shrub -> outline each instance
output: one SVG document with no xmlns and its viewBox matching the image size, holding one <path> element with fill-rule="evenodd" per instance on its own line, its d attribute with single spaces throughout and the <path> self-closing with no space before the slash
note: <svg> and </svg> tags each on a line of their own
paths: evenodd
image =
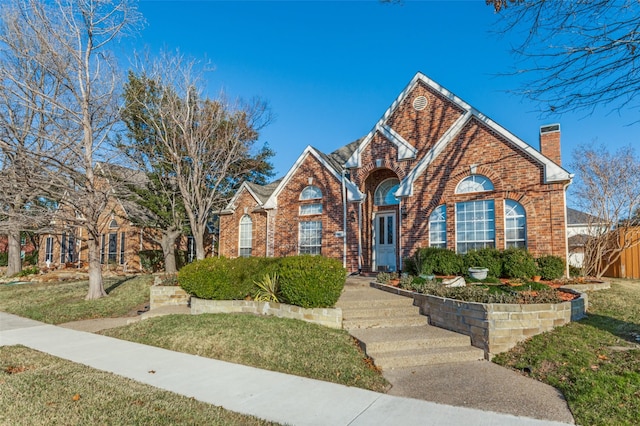
<svg viewBox="0 0 640 426">
<path fill-rule="evenodd" d="M 548 280 L 552 280 L 560 278 L 565 274 L 565 263 L 563 259 L 557 256 L 548 255 L 546 256 L 539 257 L 536 261 L 538 268 L 539 274 L 543 279 Z"/>
<path fill-rule="evenodd" d="M 22 269 L 17 275 L 19 277 L 24 277 L 29 275 L 38 274 L 39 272 L 39 268 L 36 266 L 34 266 L 34 267 Z"/>
<path fill-rule="evenodd" d="M 29 254 L 25 254 L 24 259 L 24 265 L 37 265 L 38 263 L 38 255 L 39 251 L 35 250 L 33 252 Z"/>
<path fill-rule="evenodd" d="M 0 267 L 4 267 L 8 266 L 8 253 L 6 252 L 2 253 L 0 253 Z"/>
<path fill-rule="evenodd" d="M 254 282 L 258 289 L 254 298 L 255 301 L 270 302 L 280 302 L 279 290 L 278 281 L 278 276 L 274 273 L 273 275 L 265 274 L 261 280 Z"/>
<path fill-rule="evenodd" d="M 403 259 L 403 271 L 411 275 L 417 276 L 421 273 L 418 269 L 416 264 L 415 255 L 414 256 L 406 258 Z"/>
<path fill-rule="evenodd" d="M 571 265 L 570 264 L 569 269 L 570 277 L 579 277 L 583 276 L 583 272 L 582 268 Z"/>
<path fill-rule="evenodd" d="M 340 296 L 346 280 L 346 272 L 340 261 L 319 256 L 306 256 L 287 257 L 279 259 L 278 275 L 281 293 L 286 303 L 308 308 L 333 307 Z"/>
<path fill-rule="evenodd" d="M 454 275 L 462 273 L 464 266 L 464 264 L 461 256 L 450 250 L 441 248 L 430 247 L 428 248 L 422 248 L 414 255 L 416 263 L 420 268 L 419 274 L 424 274 L 429 275 L 433 274 L 442 275 Z"/>
<path fill-rule="evenodd" d="M 503 276 L 507 278 L 517 278 L 528 279 L 537 274 L 538 272 L 535 260 L 531 254 L 527 250 L 515 248 L 508 248 L 503 253 Z"/>
<path fill-rule="evenodd" d="M 464 264 L 466 270 L 471 267 L 480 267 L 489 269 L 488 276 L 497 278 L 502 276 L 503 261 L 501 252 L 499 250 L 492 248 L 482 248 L 484 249 L 475 250 L 467 252 L 463 257 Z"/>
<path fill-rule="evenodd" d="M 140 260 L 142 268 L 146 271 L 157 272 L 163 268 L 164 260 L 164 256 L 162 250 L 141 250 L 139 252 Z"/>
</svg>

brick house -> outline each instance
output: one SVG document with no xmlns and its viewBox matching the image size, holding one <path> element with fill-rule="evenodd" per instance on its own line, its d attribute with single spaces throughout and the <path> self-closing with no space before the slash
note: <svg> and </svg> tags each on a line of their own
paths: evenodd
<svg viewBox="0 0 640 426">
<path fill-rule="evenodd" d="M 460 253 L 484 247 L 525 247 L 535 256 L 551 254 L 567 258 L 565 192 L 573 176 L 560 166 L 560 125 L 543 126 L 540 130 L 540 151 L 535 149 L 434 81 L 419 72 L 366 136 L 327 155 L 309 145 L 283 178 L 266 186 L 244 183 L 220 216 L 220 253 L 225 256 L 284 256 L 309 253 L 342 259 L 349 272 L 402 271 L 402 259 L 411 255 L 419 248 L 428 246 L 445 247 Z"/>
</svg>

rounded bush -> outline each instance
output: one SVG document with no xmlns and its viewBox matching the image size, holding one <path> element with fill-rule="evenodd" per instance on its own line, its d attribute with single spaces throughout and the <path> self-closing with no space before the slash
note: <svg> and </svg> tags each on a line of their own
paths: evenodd
<svg viewBox="0 0 640 426">
<path fill-rule="evenodd" d="M 333 307 L 340 296 L 346 280 L 346 272 L 340 261 L 319 256 L 311 256 L 306 255 L 280 258 L 277 272 L 279 279 L 280 291 L 286 303 L 307 308 L 316 308 Z"/>
<path fill-rule="evenodd" d="M 497 278 L 502 276 L 502 268 L 503 264 L 502 255 L 499 250 L 492 248 L 482 248 L 484 249 L 475 250 L 467 252 L 463 257 L 464 264 L 464 268 L 468 270 L 468 268 L 475 267 L 487 268 L 489 277 Z"/>
<path fill-rule="evenodd" d="M 565 263 L 563 259 L 557 256 L 549 255 L 544 256 L 540 257 L 536 260 L 540 276 L 545 280 L 552 280 L 560 278 L 565 275 Z"/>
<path fill-rule="evenodd" d="M 533 276 L 538 274 L 537 266 L 534 258 L 527 250 L 514 248 L 504 250 L 503 255 L 503 276 L 506 278 L 514 278 L 529 279 Z"/>
<path fill-rule="evenodd" d="M 421 248 L 415 257 L 417 266 L 420 268 L 420 274 L 424 274 L 429 275 L 433 274 L 440 275 L 457 275 L 463 273 L 464 263 L 461 256 L 450 250 L 441 248 L 429 247 L 429 248 Z"/>
</svg>

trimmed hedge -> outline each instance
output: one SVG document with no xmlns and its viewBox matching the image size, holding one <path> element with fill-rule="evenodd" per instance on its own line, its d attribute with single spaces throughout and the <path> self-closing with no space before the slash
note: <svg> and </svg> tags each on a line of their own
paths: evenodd
<svg viewBox="0 0 640 426">
<path fill-rule="evenodd" d="M 463 257 L 465 268 L 465 273 L 472 267 L 481 267 L 489 269 L 488 276 L 496 278 L 501 277 L 503 265 L 502 254 L 499 250 L 492 248 L 482 248 L 484 249 L 475 250 L 467 252 Z"/>
<path fill-rule="evenodd" d="M 529 279 L 533 276 L 538 274 L 538 269 L 534 258 L 526 249 L 510 248 L 504 251 L 502 255 L 503 261 L 503 276 L 506 278 L 514 278 Z"/>
<path fill-rule="evenodd" d="M 550 255 L 546 256 L 542 256 L 536 259 L 537 264 L 539 273 L 542 279 L 547 280 L 552 280 L 557 279 L 561 277 L 565 274 L 565 263 L 561 257 Z"/>
<path fill-rule="evenodd" d="M 242 300 L 246 298 L 254 298 L 259 288 L 254 284 L 268 274 L 277 274 L 282 302 L 306 308 L 333 307 L 337 301 L 346 282 L 346 273 L 340 261 L 319 256 L 293 256 L 282 258 L 270 258 L 254 257 L 230 259 L 222 258 L 207 258 L 185 266 L 178 272 L 178 283 L 186 292 L 199 298 L 217 300 Z"/>
<path fill-rule="evenodd" d="M 462 258 L 454 252 L 450 250 L 441 248 L 430 247 L 420 249 L 413 258 L 417 269 L 419 269 L 419 274 L 424 274 L 428 275 L 432 274 L 441 275 L 455 275 L 459 274 L 463 271 L 464 265 Z"/>
</svg>

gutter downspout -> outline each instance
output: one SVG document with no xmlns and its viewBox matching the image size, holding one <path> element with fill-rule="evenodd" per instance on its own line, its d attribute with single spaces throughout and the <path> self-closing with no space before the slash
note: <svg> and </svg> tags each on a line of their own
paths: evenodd
<svg viewBox="0 0 640 426">
<path fill-rule="evenodd" d="M 564 216 L 564 220 L 565 228 L 564 232 L 565 244 L 565 266 L 566 268 L 565 273 L 567 278 L 570 278 L 569 250 L 568 242 L 567 229 L 567 211 L 566 198 L 566 194 L 568 187 L 572 182 L 573 175 L 570 175 L 570 179 L 568 183 L 564 185 L 563 190 L 564 212 L 563 211 Z"/>
<path fill-rule="evenodd" d="M 341 178 L 342 190 L 343 212 L 343 266 L 346 270 L 347 266 L 347 199 L 345 178 L 345 171 L 343 168 Z"/>
<path fill-rule="evenodd" d="M 358 203 L 358 273 L 360 274 L 362 271 L 362 201 Z"/>
<path fill-rule="evenodd" d="M 401 202 L 399 203 L 398 220 L 398 240 L 397 244 L 398 248 L 398 260 L 399 258 L 398 265 L 399 265 L 398 270 L 401 271 L 403 267 L 402 262 L 402 210 L 404 206 L 405 199 L 401 197 Z"/>
</svg>

